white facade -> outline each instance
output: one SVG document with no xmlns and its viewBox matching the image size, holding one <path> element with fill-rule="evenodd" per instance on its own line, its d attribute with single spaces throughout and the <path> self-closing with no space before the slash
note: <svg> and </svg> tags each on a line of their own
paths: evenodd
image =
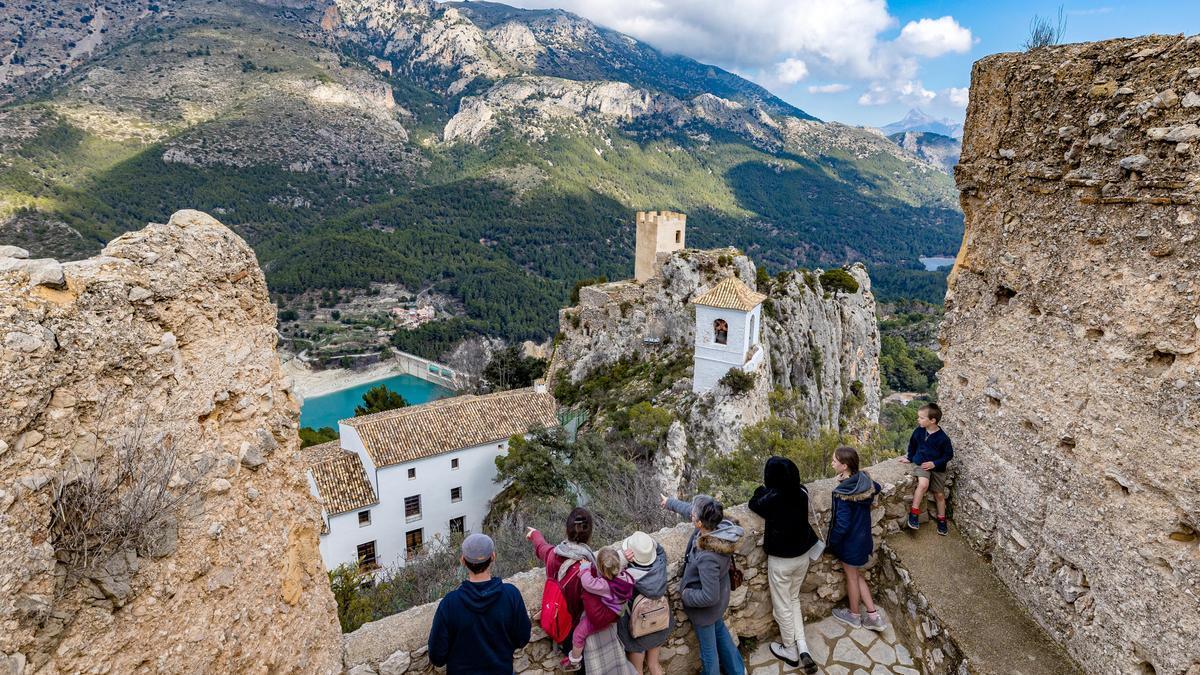
<svg viewBox="0 0 1200 675">
<path fill-rule="evenodd" d="M 760 302 L 750 312 L 695 304 L 696 316 L 696 329 L 695 334 L 693 392 L 700 393 L 712 389 L 731 368 L 739 368 L 748 372 L 755 370 L 763 359 L 763 350 L 760 340 L 762 306 Z M 728 329 L 724 345 L 718 342 L 716 329 L 717 321 L 724 321 Z"/>
<path fill-rule="evenodd" d="M 408 534 L 419 531 L 422 544 L 428 546 L 440 538 L 449 539 L 451 519 L 462 518 L 465 532 L 480 531 L 490 501 L 503 487 L 493 481 L 496 474 L 495 458 L 507 451 L 507 438 L 464 449 L 456 450 L 378 469 L 374 466 L 356 430 L 347 424 L 340 423 L 341 447 L 359 455 L 378 500 L 377 504 L 326 518 L 328 532 L 320 537 L 320 551 L 326 567 L 331 570 L 341 564 L 358 564 L 358 545 L 374 542 L 377 562 L 384 567 L 405 565 Z M 410 497 L 420 497 L 420 515 L 406 517 L 406 500 Z M 369 524 L 360 525 L 359 513 L 369 510 Z M 454 487 L 460 490 L 457 501 L 452 494 Z M 410 470 L 416 473 L 409 479 Z"/>
</svg>

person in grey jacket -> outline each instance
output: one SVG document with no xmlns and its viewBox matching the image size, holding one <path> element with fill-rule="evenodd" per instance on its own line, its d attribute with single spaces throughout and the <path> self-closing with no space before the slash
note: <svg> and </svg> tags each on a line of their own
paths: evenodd
<svg viewBox="0 0 1200 675">
<path fill-rule="evenodd" d="M 690 502 L 668 498 L 663 494 L 660 505 L 692 520 L 695 529 L 686 547 L 683 572 L 679 584 L 684 611 L 692 624 L 699 643 L 703 675 L 744 675 L 745 667 L 738 649 L 722 619 L 730 598 L 730 578 L 729 573 L 733 551 L 743 535 L 743 528 L 724 517 L 722 505 L 709 495 L 698 495 Z"/>
<path fill-rule="evenodd" d="M 621 545 L 628 563 L 626 570 L 635 581 L 635 594 L 618 620 L 618 634 L 631 663 L 639 675 L 646 669 L 652 675 L 664 675 L 659 659 L 660 646 L 666 642 L 674 628 L 674 612 L 668 612 L 668 625 L 664 629 L 634 638 L 631 631 L 633 605 L 640 596 L 653 600 L 664 597 L 668 592 L 668 576 L 666 555 L 662 545 L 657 543 L 646 533 L 638 531 L 626 538 Z"/>
</svg>

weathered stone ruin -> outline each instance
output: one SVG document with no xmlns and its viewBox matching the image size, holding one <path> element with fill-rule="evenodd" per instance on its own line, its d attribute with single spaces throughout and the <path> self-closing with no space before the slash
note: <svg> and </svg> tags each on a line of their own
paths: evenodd
<svg viewBox="0 0 1200 675">
<path fill-rule="evenodd" d="M 958 452 L 954 517 L 974 543 L 989 555 L 1003 581 L 1036 618 L 1089 673 L 1200 673 L 1200 404 L 1200 226 L 1200 37 L 1155 36 L 997 55 L 981 60 L 974 69 L 958 182 L 966 218 L 966 236 L 952 277 L 942 338 L 944 361 L 939 390 Z"/>
<path fill-rule="evenodd" d="M 280 372 L 275 347 L 275 313 L 253 251 L 227 228 L 202 213 L 181 210 L 168 222 L 114 238 L 99 257 L 72 263 L 28 260 L 21 249 L 0 246 L 0 617 L 0 672 L 331 673 L 341 671 L 340 638 L 334 603 L 318 552 L 319 518 L 298 458 L 297 404 Z M 126 529 L 113 537 L 111 523 Z"/>
</svg>

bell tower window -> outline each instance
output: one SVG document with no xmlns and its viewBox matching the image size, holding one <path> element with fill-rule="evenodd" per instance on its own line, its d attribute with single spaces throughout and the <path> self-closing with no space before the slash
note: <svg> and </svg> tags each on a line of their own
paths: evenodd
<svg viewBox="0 0 1200 675">
<path fill-rule="evenodd" d="M 714 341 L 716 344 L 725 345 L 728 343 L 728 325 L 726 321 L 722 319 L 718 319 L 713 323 L 714 335 Z"/>
</svg>

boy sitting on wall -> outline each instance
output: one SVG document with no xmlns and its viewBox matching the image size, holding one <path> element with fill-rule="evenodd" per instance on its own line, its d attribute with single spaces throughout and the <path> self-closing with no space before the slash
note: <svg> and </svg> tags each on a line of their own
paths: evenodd
<svg viewBox="0 0 1200 675">
<path fill-rule="evenodd" d="M 919 528 L 920 507 L 927 491 L 932 492 L 937 505 L 937 531 L 939 535 L 947 535 L 945 483 L 947 463 L 953 458 L 953 449 L 949 437 L 939 426 L 943 413 L 936 404 L 930 403 L 920 408 L 917 419 L 918 425 L 910 438 L 907 455 L 900 462 L 913 464 L 910 473 L 917 477 L 918 484 L 913 499 L 907 523 L 908 527 L 915 530 Z"/>
</svg>

